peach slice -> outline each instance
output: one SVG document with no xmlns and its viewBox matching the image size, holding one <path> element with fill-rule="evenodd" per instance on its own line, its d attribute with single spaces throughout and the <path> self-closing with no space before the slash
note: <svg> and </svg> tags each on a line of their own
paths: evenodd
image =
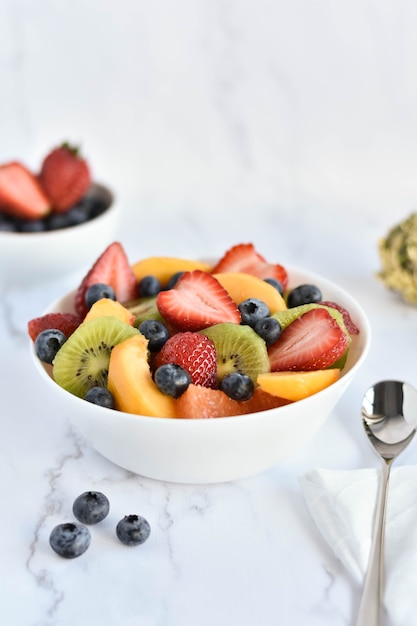
<svg viewBox="0 0 417 626">
<path fill-rule="evenodd" d="M 171 397 L 162 393 L 153 381 L 148 362 L 148 341 L 143 335 L 137 334 L 118 344 L 112 349 L 109 366 L 108 377 L 108 388 L 114 397 L 116 408 L 124 412 L 141 415 L 163 417 L 176 417 L 176 407 L 175 400 Z"/>
<path fill-rule="evenodd" d="M 133 325 L 135 317 L 131 312 L 120 303 L 109 298 L 102 298 L 94 303 L 83 320 L 85 322 L 103 316 L 113 316 L 128 324 Z"/>
<path fill-rule="evenodd" d="M 328 369 L 309 371 L 287 371 L 267 373 L 258 375 L 257 382 L 264 391 L 288 400 L 295 401 L 305 398 L 327 387 L 339 379 L 340 375 L 340 369 L 334 368 Z"/>
<path fill-rule="evenodd" d="M 132 268 L 138 282 L 144 277 L 148 275 L 156 276 L 163 286 L 164 286 L 172 276 L 178 272 L 185 271 L 191 271 L 197 269 L 208 272 L 211 271 L 212 266 L 205 262 L 173 257 L 148 257 L 133 264 Z"/>
<path fill-rule="evenodd" d="M 269 307 L 271 315 L 277 312 L 288 309 L 284 300 L 277 289 L 263 280 L 255 276 L 243 273 L 236 272 L 214 274 L 215 278 L 219 281 L 226 290 L 237 305 L 249 298 L 256 298 L 263 301 Z"/>
</svg>

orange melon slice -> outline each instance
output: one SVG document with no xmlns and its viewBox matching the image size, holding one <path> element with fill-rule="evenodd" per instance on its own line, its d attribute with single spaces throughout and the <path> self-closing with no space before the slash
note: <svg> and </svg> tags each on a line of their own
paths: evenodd
<svg viewBox="0 0 417 626">
<path fill-rule="evenodd" d="M 222 391 L 217 389 L 213 389 L 194 384 L 190 384 L 186 391 L 176 400 L 177 404 L 177 416 L 181 418 L 196 419 L 200 419 L 235 416 L 242 413 L 242 403 L 230 398 Z"/>
<path fill-rule="evenodd" d="M 266 373 L 258 375 L 257 382 L 263 390 L 273 395 L 293 401 L 301 400 L 327 387 L 338 380 L 340 376 L 340 369 L 333 368 L 331 369 L 309 371 L 287 371 Z"/>
<path fill-rule="evenodd" d="M 128 324 L 133 325 L 136 317 L 120 303 L 109 298 L 102 298 L 94 303 L 83 320 L 85 322 L 103 316 L 114 316 Z"/>
<path fill-rule="evenodd" d="M 118 410 L 140 415 L 164 417 L 176 417 L 175 400 L 171 397 L 162 393 L 153 381 L 148 362 L 147 339 L 139 333 L 116 345 L 112 350 L 110 358 L 108 374 L 108 388 L 115 398 L 115 405 Z"/>
<path fill-rule="evenodd" d="M 249 298 L 256 298 L 264 302 L 269 307 L 271 315 L 280 311 L 288 309 L 284 300 L 277 289 L 263 280 L 255 276 L 243 273 L 234 272 L 222 273 L 214 274 L 215 277 L 226 290 L 237 305 Z"/>
<path fill-rule="evenodd" d="M 198 269 L 208 272 L 211 271 L 212 266 L 205 262 L 188 259 L 184 259 L 173 257 L 149 257 L 139 261 L 131 266 L 138 282 L 147 275 L 155 276 L 161 283 L 164 286 L 175 273 L 183 271 L 191 271 Z"/>
</svg>

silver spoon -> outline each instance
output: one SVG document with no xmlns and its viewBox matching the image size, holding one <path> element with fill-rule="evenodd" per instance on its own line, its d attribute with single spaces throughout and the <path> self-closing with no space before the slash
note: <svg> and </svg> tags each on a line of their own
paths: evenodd
<svg viewBox="0 0 417 626">
<path fill-rule="evenodd" d="M 377 502 L 374 533 L 370 554 L 368 569 L 365 580 L 356 626 L 381 626 L 380 614 L 383 602 L 384 570 L 383 552 L 386 505 L 390 472 L 392 463 L 411 441 L 416 433 L 417 419 L 417 392 L 413 387 L 406 383 L 398 381 L 387 380 L 378 383 L 368 389 L 364 396 L 362 404 L 362 419 L 364 428 L 371 444 L 384 462 L 383 467 L 382 481 Z"/>
</svg>

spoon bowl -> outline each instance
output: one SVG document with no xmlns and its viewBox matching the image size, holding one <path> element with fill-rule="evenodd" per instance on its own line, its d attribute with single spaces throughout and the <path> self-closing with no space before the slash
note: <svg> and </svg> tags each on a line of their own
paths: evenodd
<svg viewBox="0 0 417 626">
<path fill-rule="evenodd" d="M 411 385 L 400 381 L 388 380 L 377 383 L 366 391 L 362 404 L 362 420 L 365 431 L 371 444 L 384 463 L 383 468 L 383 478 L 377 504 L 375 529 L 371 549 L 368 570 L 366 577 L 356 626 L 381 626 L 381 607 L 383 595 L 383 549 L 386 506 L 391 465 L 396 458 L 408 445 L 415 436 L 417 424 L 417 392 Z"/>
</svg>

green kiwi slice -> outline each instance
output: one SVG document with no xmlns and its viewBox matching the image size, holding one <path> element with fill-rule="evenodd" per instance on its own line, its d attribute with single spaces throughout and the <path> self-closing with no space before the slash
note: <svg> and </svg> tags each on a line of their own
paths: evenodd
<svg viewBox="0 0 417 626">
<path fill-rule="evenodd" d="M 107 386 L 108 369 L 111 350 L 114 346 L 137 333 L 137 329 L 113 316 L 102 316 L 83 323 L 77 328 L 59 350 L 53 362 L 53 376 L 56 383 L 72 394 L 84 398 L 87 391 L 94 386 Z"/>
<path fill-rule="evenodd" d="M 348 334 L 346 327 L 344 323 L 342 314 L 337 309 L 316 303 L 308 303 L 276 312 L 271 316 L 277 319 L 283 329 L 305 313 L 314 308 L 325 308 L 329 313 L 337 322 L 345 333 Z"/>
<path fill-rule="evenodd" d="M 159 312 L 156 302 L 157 298 L 155 295 L 155 297 L 143 298 L 133 300 L 123 303 L 123 306 L 129 310 L 135 317 L 134 326 L 137 328 L 144 321 L 148 319 L 154 319 L 163 322 L 165 321 Z"/>
<path fill-rule="evenodd" d="M 219 323 L 201 331 L 200 332 L 210 338 L 215 344 L 217 359 L 217 375 L 219 380 L 222 380 L 226 374 L 237 372 L 246 373 L 255 383 L 259 373 L 265 373 L 270 371 L 270 365 L 266 345 L 264 341 L 250 326 L 231 323 Z"/>
</svg>

